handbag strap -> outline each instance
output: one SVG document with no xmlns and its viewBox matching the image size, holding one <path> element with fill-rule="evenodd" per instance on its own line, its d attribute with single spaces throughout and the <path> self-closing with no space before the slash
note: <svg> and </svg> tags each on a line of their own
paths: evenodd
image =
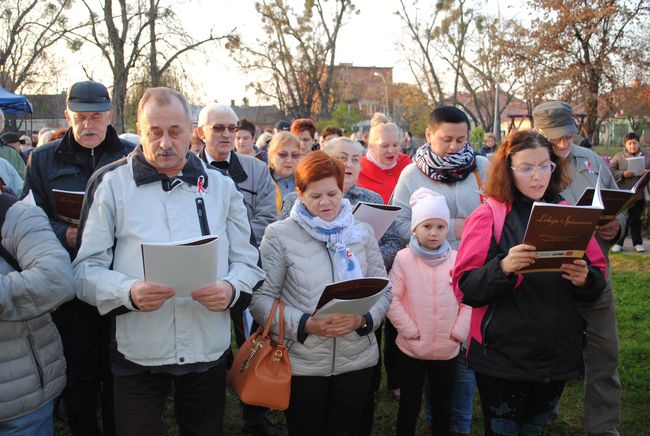
<svg viewBox="0 0 650 436">
<path fill-rule="evenodd" d="M 262 337 L 267 337 L 274 319 L 277 308 L 279 307 L 280 311 L 279 316 L 279 343 L 284 343 L 284 304 L 278 299 L 276 299 L 273 304 L 272 308 L 269 314 L 263 333 Z"/>
</svg>

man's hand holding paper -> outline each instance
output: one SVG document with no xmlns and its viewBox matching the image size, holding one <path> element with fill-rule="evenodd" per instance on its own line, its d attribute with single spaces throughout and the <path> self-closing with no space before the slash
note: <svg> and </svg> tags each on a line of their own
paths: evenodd
<svg viewBox="0 0 650 436">
<path fill-rule="evenodd" d="M 204 305 L 208 310 L 215 311 L 223 311 L 227 309 L 232 301 L 235 291 L 233 287 L 229 282 L 222 280 L 217 280 L 217 282 L 213 284 L 200 288 L 192 292 L 191 295 L 192 299 Z"/>
<path fill-rule="evenodd" d="M 152 311 L 160 308 L 166 300 L 175 296 L 176 295 L 174 291 L 171 287 L 154 283 L 149 283 L 139 280 L 131 287 L 130 296 L 132 302 L 138 310 L 146 312 Z"/>
<path fill-rule="evenodd" d="M 602 225 L 596 227 L 596 230 L 602 239 L 607 240 L 611 240 L 618 234 L 620 227 L 620 222 L 616 218 L 606 224 Z"/>
</svg>

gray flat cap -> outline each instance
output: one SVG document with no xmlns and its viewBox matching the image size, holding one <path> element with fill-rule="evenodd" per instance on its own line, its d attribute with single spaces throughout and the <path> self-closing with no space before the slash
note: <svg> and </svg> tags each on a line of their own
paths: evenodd
<svg viewBox="0 0 650 436">
<path fill-rule="evenodd" d="M 533 110 L 533 114 L 534 128 L 548 139 L 556 139 L 571 134 L 577 134 L 578 130 L 574 121 L 572 108 L 569 104 L 559 101 L 551 101 L 536 106 Z"/>
</svg>

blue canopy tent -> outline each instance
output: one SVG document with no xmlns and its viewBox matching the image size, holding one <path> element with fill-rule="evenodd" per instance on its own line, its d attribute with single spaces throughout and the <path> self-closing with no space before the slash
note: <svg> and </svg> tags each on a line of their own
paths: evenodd
<svg viewBox="0 0 650 436">
<path fill-rule="evenodd" d="M 25 121 L 26 115 L 34 113 L 32 105 L 26 97 L 14 94 L 1 87 L 0 88 L 0 108 L 4 113 L 6 115 L 12 115 L 16 116 L 21 115 L 23 116 L 23 121 Z M 14 118 L 12 127 L 16 130 L 18 130 L 20 126 L 18 126 L 15 118 Z"/>
<path fill-rule="evenodd" d="M 31 114 L 33 111 L 31 103 L 24 96 L 16 95 L 0 87 L 0 109 L 6 114 Z"/>
</svg>

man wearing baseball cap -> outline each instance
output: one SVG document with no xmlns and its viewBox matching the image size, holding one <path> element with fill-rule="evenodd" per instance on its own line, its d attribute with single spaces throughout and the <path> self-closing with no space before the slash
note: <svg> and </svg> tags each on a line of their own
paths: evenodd
<svg viewBox="0 0 650 436">
<path fill-rule="evenodd" d="M 55 234 L 74 260 L 76 253 L 77 228 L 59 219 L 52 193 L 53 189 L 72 191 L 85 191 L 87 182 L 95 170 L 127 156 L 134 146 L 120 138 L 111 124 L 112 106 L 106 87 L 100 83 L 91 81 L 74 83 L 68 92 L 65 117 L 70 127 L 64 137 L 39 147 L 32 152 L 27 168 L 22 197 L 31 196 L 36 204 L 42 208 L 48 216 Z M 67 365 L 68 383 L 63 397 L 71 430 L 74 435 L 90 435 L 101 434 L 97 424 L 96 410 L 99 379 L 103 380 L 104 405 L 103 434 L 113 434 L 112 389 L 108 367 L 108 341 L 111 320 L 100 318 L 96 309 L 76 298 L 60 307 L 51 315 L 61 334 Z"/>
<path fill-rule="evenodd" d="M 8 161 L 12 165 L 19 175 L 21 179 L 24 179 L 25 171 L 25 164 L 19 152 L 18 152 L 5 141 L 5 135 L 16 135 L 12 133 L 4 133 L 0 138 L 0 157 Z M 5 118 L 4 113 L 0 109 L 0 134 L 2 134 L 4 130 L 5 124 Z"/>
<path fill-rule="evenodd" d="M 608 260 L 607 269 L 607 286 L 597 301 L 593 304 L 580 306 L 580 310 L 586 322 L 587 341 L 584 350 L 585 376 L 584 422 L 586 435 L 619 435 L 618 428 L 620 420 L 621 385 L 617 369 L 618 361 L 618 340 L 611 274 Z M 587 187 L 594 187 L 599 176 L 603 189 L 618 189 L 614 178 L 601 157 L 591 150 L 574 144 L 574 140 L 578 132 L 574 119 L 572 107 L 566 103 L 558 101 L 552 101 L 538 105 L 533 110 L 534 127 L 551 142 L 554 153 L 560 160 L 568 160 L 572 182 L 561 194 L 566 201 L 575 204 Z M 607 256 L 610 245 L 621 229 L 625 229 L 626 213 L 606 224 L 597 228 L 596 237 L 603 252 Z"/>
</svg>

